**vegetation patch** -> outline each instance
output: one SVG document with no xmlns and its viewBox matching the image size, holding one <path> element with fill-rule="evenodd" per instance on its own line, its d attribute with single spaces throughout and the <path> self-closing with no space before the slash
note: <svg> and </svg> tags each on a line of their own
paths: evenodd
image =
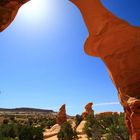
<svg viewBox="0 0 140 140">
<path fill-rule="evenodd" d="M 124 114 L 122 113 L 119 115 L 117 115 L 103 116 L 99 118 L 95 116 L 95 117 L 89 115 L 88 117 L 87 115 L 86 121 L 87 121 L 85 125 L 83 130 L 87 135 L 90 140 L 102 140 L 100 139 L 107 140 L 129 140 L 129 135 L 126 127 L 124 123 Z"/>
</svg>

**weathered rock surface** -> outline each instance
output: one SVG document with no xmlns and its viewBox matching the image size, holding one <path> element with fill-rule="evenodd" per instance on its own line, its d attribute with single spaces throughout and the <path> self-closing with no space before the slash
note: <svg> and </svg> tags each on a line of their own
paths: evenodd
<svg viewBox="0 0 140 140">
<path fill-rule="evenodd" d="M 86 123 L 86 121 L 84 120 L 82 121 L 81 122 L 76 129 L 76 132 L 79 134 L 84 134 L 83 129 Z"/>
<path fill-rule="evenodd" d="M 121 103 L 124 108 L 126 118 L 126 122 L 130 135 L 130 139 L 135 140 L 140 140 L 140 123 L 139 125 L 140 119 L 140 28 L 132 26 L 128 23 L 123 20 L 118 18 L 111 13 L 101 4 L 100 0 L 71 0 L 80 10 L 88 30 L 89 34 L 84 47 L 86 53 L 92 56 L 100 57 L 104 62 L 107 66 L 110 77 L 112 80 L 118 91 L 119 98 Z"/>
<path fill-rule="evenodd" d="M 44 133 L 44 139 L 46 139 L 57 135 L 60 130 L 60 125 L 59 124 L 55 124 L 51 129 L 46 129 Z"/>
<path fill-rule="evenodd" d="M 96 119 L 99 119 L 110 116 L 118 116 L 122 113 L 116 112 L 100 112 L 102 113 L 97 113 L 96 115 Z"/>
<path fill-rule="evenodd" d="M 61 126 L 57 124 L 55 125 L 50 129 L 46 129 L 44 133 L 44 140 L 58 140 L 57 135 L 60 130 L 60 128 Z M 83 133 L 83 129 L 85 122 L 86 121 L 82 121 L 76 130 L 78 135 L 78 140 L 88 140 L 87 136 L 85 136 L 87 135 Z M 67 120 L 70 121 L 72 120 Z"/>
<path fill-rule="evenodd" d="M 29 1 L 30 0 L 0 0 L 0 32 L 4 31 L 3 30 L 9 26 L 9 25 L 14 19 L 20 7 L 25 3 Z"/>
<path fill-rule="evenodd" d="M 85 107 L 85 109 L 83 113 L 82 112 L 82 117 L 84 120 L 87 116 L 88 115 L 93 115 L 94 117 L 94 112 L 92 108 L 93 103 L 92 102 L 88 103 Z"/>
<path fill-rule="evenodd" d="M 64 106 L 63 104 L 59 110 L 59 113 L 58 111 L 56 122 L 57 120 L 57 124 L 61 125 L 65 122 L 67 121 L 66 111 L 65 107 L 65 103 Z"/>
</svg>

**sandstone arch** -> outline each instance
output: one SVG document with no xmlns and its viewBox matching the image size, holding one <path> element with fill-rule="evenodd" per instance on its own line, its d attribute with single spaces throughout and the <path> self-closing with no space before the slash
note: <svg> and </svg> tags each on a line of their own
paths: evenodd
<svg viewBox="0 0 140 140">
<path fill-rule="evenodd" d="M 0 32 L 1 32 L 9 26 L 14 19 L 20 7 L 24 4 L 30 0 L 0 0 Z"/>
<path fill-rule="evenodd" d="M 85 43 L 84 49 L 86 53 L 92 56 L 100 57 L 104 62 L 107 66 L 110 77 L 118 91 L 119 98 L 125 112 L 125 119 L 130 135 L 131 140 L 140 140 L 140 38 L 140 27 L 135 27 L 130 25 L 125 21 L 116 17 L 105 8 L 99 0 L 71 0 L 71 2 L 75 4 L 80 10 L 88 30 L 89 34 Z"/>
<path fill-rule="evenodd" d="M 103 60 L 107 67 L 109 72 L 110 77 L 112 80 L 118 91 L 119 98 L 121 103 L 124 108 L 126 118 L 126 122 L 130 135 L 131 140 L 140 140 L 140 38 L 140 27 L 133 27 L 123 20 L 118 18 L 111 13 L 101 4 L 100 0 L 71 0 L 80 10 L 85 22 L 88 29 L 89 35 L 85 43 L 85 52 L 90 55 L 99 57 Z M 19 8 L 25 3 L 30 0 L 0 0 L 0 32 L 7 28 L 14 19 L 17 13 Z"/>
</svg>

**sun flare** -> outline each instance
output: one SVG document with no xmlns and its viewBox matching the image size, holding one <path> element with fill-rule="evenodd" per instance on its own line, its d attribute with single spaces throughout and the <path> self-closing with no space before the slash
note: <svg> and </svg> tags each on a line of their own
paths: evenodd
<svg viewBox="0 0 140 140">
<path fill-rule="evenodd" d="M 51 16 L 53 12 L 53 8 L 51 0 L 32 0 L 28 2 L 22 6 L 19 12 L 19 13 L 21 17 L 27 19 L 25 20 L 30 20 L 31 23 L 31 21 L 35 22 L 34 21 L 36 22 L 43 19 L 45 14 L 45 17 L 50 17 L 50 14 Z"/>
</svg>

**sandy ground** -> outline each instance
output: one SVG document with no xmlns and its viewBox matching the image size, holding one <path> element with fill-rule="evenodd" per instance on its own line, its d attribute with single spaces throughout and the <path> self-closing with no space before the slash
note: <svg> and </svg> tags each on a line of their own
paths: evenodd
<svg viewBox="0 0 140 140">
<path fill-rule="evenodd" d="M 45 134 L 43 135 L 48 137 L 43 139 L 45 140 L 58 140 L 57 135 L 58 131 L 59 133 L 60 127 L 60 126 L 56 124 L 57 125 L 55 125 L 50 129 L 46 129 L 44 133 Z M 77 140 L 88 140 L 85 134 L 84 135 L 82 131 L 83 129 L 83 128 L 86 122 L 84 121 L 82 121 L 79 125 L 76 130 L 78 134 L 78 138 L 80 138 Z"/>
<path fill-rule="evenodd" d="M 78 135 L 79 139 L 77 140 L 88 140 L 86 136 L 87 135 Z M 57 137 L 58 136 L 54 136 L 49 138 L 43 139 L 46 140 L 58 140 Z"/>
<path fill-rule="evenodd" d="M 46 140 L 58 140 L 57 137 L 58 136 L 54 136 L 49 138 L 43 139 Z"/>
</svg>

